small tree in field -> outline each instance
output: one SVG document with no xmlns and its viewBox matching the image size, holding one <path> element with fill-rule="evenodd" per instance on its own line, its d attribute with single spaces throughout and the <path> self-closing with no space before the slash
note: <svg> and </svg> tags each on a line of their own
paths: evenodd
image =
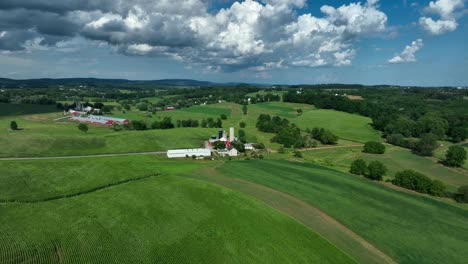
<svg viewBox="0 0 468 264">
<path fill-rule="evenodd" d="M 11 121 L 10 125 L 10 129 L 13 130 L 18 130 L 18 126 L 16 122 L 17 121 Z"/>
<path fill-rule="evenodd" d="M 87 124 L 81 123 L 78 125 L 78 129 L 81 131 L 86 133 L 88 130 L 89 129 Z"/>
<path fill-rule="evenodd" d="M 464 203 L 468 203 L 468 187 L 466 184 L 465 186 L 461 186 L 458 190 L 456 194 L 455 199 L 459 202 Z"/>
<path fill-rule="evenodd" d="M 239 124 L 240 128 L 245 128 L 246 127 L 246 123 L 243 121 L 242 120 Z"/>
<path fill-rule="evenodd" d="M 380 181 L 384 178 L 383 177 L 387 171 L 387 170 L 386 166 L 382 163 L 378 161 L 373 161 L 369 163 L 368 168 L 368 172 L 365 176 L 370 179 Z"/>
<path fill-rule="evenodd" d="M 283 154 L 285 153 L 285 148 L 282 146 L 281 145 L 278 151 L 278 153 Z"/>
<path fill-rule="evenodd" d="M 464 163 L 467 158 L 467 154 L 466 150 L 461 146 L 455 145 L 450 147 L 446 154 L 446 158 L 444 162 L 446 165 L 454 167 L 459 167 L 463 166 Z"/>
<path fill-rule="evenodd" d="M 366 143 L 364 147 L 363 152 L 367 153 L 376 154 L 384 154 L 385 152 L 385 147 L 382 143 L 378 142 L 370 141 Z"/>
<path fill-rule="evenodd" d="M 301 158 L 303 158 L 303 156 L 301 152 L 297 150 L 295 151 L 294 152 L 294 157 Z"/>
<path fill-rule="evenodd" d="M 248 111 L 248 109 L 247 105 L 243 105 L 242 110 L 243 114 L 246 115 L 247 115 Z"/>
<path fill-rule="evenodd" d="M 367 166 L 366 162 L 362 159 L 357 159 L 351 163 L 350 173 L 357 175 L 365 175 L 367 172 Z"/>
</svg>

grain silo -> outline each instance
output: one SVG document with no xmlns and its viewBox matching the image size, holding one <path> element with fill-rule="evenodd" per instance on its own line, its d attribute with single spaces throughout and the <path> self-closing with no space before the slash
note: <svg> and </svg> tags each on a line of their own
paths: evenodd
<svg viewBox="0 0 468 264">
<path fill-rule="evenodd" d="M 235 131 L 234 127 L 231 127 L 230 130 L 229 136 L 229 140 L 230 142 L 234 142 L 235 138 Z"/>
</svg>

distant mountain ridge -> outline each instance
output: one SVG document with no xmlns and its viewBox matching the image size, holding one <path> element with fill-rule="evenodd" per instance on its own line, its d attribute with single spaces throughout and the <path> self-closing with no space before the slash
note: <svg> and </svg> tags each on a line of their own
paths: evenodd
<svg viewBox="0 0 468 264">
<path fill-rule="evenodd" d="M 0 88 L 43 88 L 63 86 L 70 86 L 107 87 L 105 86 L 112 87 L 118 86 L 123 88 L 127 87 L 142 88 L 150 86 L 179 87 L 202 87 L 225 86 L 251 85 L 260 87 L 273 86 L 286 86 L 294 88 L 301 88 L 308 89 L 312 88 L 333 89 L 352 89 L 369 87 L 370 88 L 389 88 L 393 87 L 398 88 L 412 88 L 425 87 L 423 86 L 408 86 L 381 84 L 382 85 L 374 85 L 329 83 L 323 84 L 278 84 L 274 85 L 270 84 L 255 83 L 235 82 L 218 83 L 214 82 L 189 79 L 171 79 L 149 80 L 108 79 L 92 78 L 59 78 L 55 79 L 51 78 L 27 79 L 20 80 L 5 78 L 0 78 Z M 437 86 L 427 87 L 425 88 L 463 88 L 467 89 L 468 87 L 459 87 L 447 86 L 443 87 Z"/>
<path fill-rule="evenodd" d="M 148 85 L 171 86 L 176 86 L 205 87 L 217 85 L 224 85 L 228 86 L 236 84 L 223 84 L 205 81 L 201 81 L 189 79 L 172 79 L 150 80 L 138 80 L 116 79 L 81 78 L 61 78 L 55 79 L 49 78 L 31 79 L 19 80 L 4 78 L 0 78 L 0 87 L 10 88 L 20 87 L 41 88 L 64 85 L 68 86 L 73 85 L 85 85 L 89 86 L 106 85 L 130 85 L 141 86 Z"/>
</svg>

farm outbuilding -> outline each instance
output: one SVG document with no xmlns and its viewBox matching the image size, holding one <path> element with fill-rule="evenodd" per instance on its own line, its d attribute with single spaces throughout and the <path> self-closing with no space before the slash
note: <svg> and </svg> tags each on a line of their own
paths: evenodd
<svg viewBox="0 0 468 264">
<path fill-rule="evenodd" d="M 99 124 L 106 125 L 121 124 L 125 124 L 129 123 L 129 120 L 127 119 L 116 118 L 104 116 L 98 116 L 90 115 L 85 117 L 77 116 L 73 116 L 69 119 L 71 120 L 80 122 L 85 123 Z"/>
<path fill-rule="evenodd" d="M 168 150 L 167 153 L 168 158 L 180 158 L 191 157 L 195 155 L 197 157 L 210 157 L 211 155 L 211 151 L 208 149 L 178 149 L 174 150 Z"/>
<path fill-rule="evenodd" d="M 245 150 L 255 150 L 254 145 L 251 143 L 246 143 L 245 145 L 244 143 Z"/>
<path fill-rule="evenodd" d="M 236 157 L 240 155 L 239 151 L 237 149 L 233 148 L 229 150 L 227 149 L 225 149 L 217 150 L 217 152 L 220 156 L 225 157 L 225 156 Z"/>
</svg>

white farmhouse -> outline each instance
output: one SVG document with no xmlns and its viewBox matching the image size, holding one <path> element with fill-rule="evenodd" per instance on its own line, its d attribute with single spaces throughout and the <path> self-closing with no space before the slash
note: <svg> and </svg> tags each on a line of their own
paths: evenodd
<svg viewBox="0 0 468 264">
<path fill-rule="evenodd" d="M 217 152 L 220 156 L 225 157 L 225 156 L 236 157 L 240 155 L 239 151 L 237 149 L 233 148 L 230 150 L 224 149 L 220 150 L 217 150 Z"/>
</svg>

